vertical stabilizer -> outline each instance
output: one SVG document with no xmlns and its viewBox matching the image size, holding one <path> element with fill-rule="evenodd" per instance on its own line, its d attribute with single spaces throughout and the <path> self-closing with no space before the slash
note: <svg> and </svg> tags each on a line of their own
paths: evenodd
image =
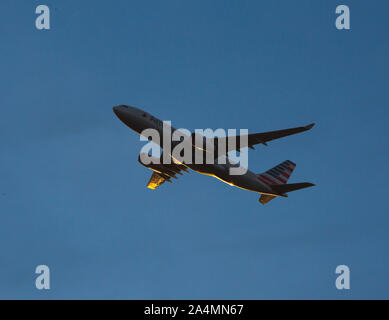
<svg viewBox="0 0 389 320">
<path fill-rule="evenodd" d="M 296 166 L 296 164 L 289 160 L 287 160 L 265 172 L 260 174 L 258 174 L 258 179 L 262 182 L 269 186 L 273 185 L 286 184 Z"/>
</svg>

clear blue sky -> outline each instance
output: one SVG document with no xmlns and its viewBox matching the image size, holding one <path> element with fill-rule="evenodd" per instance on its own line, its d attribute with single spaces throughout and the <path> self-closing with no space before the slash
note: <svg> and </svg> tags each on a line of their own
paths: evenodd
<svg viewBox="0 0 389 320">
<path fill-rule="evenodd" d="M 389 298 L 388 171 L 388 108 L 389 4 L 384 1 L 274 1 L 61 1 L 1 0 L 0 103 L 0 298 L 32 298 L 36 299 L 73 298 L 125 299 L 172 298 L 262 299 L 273 298 Z M 298 164 L 290 182 L 312 181 L 316 187 L 290 194 L 288 199 L 276 199 L 265 206 L 259 204 L 257 194 L 230 187 L 213 178 L 189 173 L 153 192 L 145 187 L 151 173 L 136 161 L 143 143 L 114 116 L 112 106 L 126 103 L 142 108 L 163 120 L 171 120 L 174 127 L 190 128 L 247 128 L 251 133 L 317 123 L 310 132 L 276 141 L 249 153 L 249 168 L 255 172 L 262 172 L 288 158 Z M 335 27 L 335 9 L 338 4 L 349 4 L 351 12 L 351 31 L 338 31 Z M 351 291 L 338 291 L 335 287 L 335 267 L 342 263 L 351 268 Z M 38 31 L 35 27 L 35 6 L 45 4 L 51 8 L 51 31 Z M 51 270 L 51 291 L 35 290 L 35 266 L 47 264 Z"/>
</svg>

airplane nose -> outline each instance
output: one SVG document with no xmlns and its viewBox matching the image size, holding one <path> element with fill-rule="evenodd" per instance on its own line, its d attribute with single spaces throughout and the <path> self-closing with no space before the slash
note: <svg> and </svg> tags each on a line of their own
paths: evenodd
<svg viewBox="0 0 389 320">
<path fill-rule="evenodd" d="M 113 107 L 113 111 L 118 118 L 126 125 L 135 131 L 139 133 L 143 130 L 138 118 L 137 117 L 137 109 L 133 107 L 125 105 L 119 105 Z"/>
<path fill-rule="evenodd" d="M 129 118 L 128 115 L 128 107 L 124 105 L 113 106 L 113 111 L 118 118 L 122 121 L 125 122 Z"/>
<path fill-rule="evenodd" d="M 117 116 L 120 118 L 121 113 L 120 108 L 120 106 L 114 106 L 113 109 L 113 111 L 116 115 Z"/>
</svg>

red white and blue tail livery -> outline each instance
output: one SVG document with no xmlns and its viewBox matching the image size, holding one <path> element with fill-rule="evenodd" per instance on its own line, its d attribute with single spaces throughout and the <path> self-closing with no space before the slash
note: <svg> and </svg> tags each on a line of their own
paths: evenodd
<svg viewBox="0 0 389 320">
<path fill-rule="evenodd" d="M 274 185 L 282 184 L 286 184 L 296 166 L 296 164 L 289 160 L 287 160 L 269 170 L 263 173 L 258 175 L 258 179 L 265 184 L 269 186 Z"/>
</svg>

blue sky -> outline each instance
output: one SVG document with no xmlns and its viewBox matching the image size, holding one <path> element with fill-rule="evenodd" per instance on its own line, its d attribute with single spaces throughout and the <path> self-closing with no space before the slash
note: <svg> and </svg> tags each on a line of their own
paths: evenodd
<svg viewBox="0 0 389 320">
<path fill-rule="evenodd" d="M 387 142 L 389 53 L 387 3 L 383 1 L 136 1 L 20 1 L 2 0 L 0 6 L 1 67 L 0 168 L 0 298 L 32 299 L 209 299 L 303 299 L 388 298 L 389 277 L 387 180 L 389 155 Z M 276 199 L 265 206 L 259 204 L 257 195 L 191 172 L 153 192 L 145 187 L 151 173 L 136 161 L 143 142 L 114 116 L 112 107 L 119 104 L 135 105 L 179 128 L 246 128 L 252 133 L 317 123 L 310 132 L 276 141 L 249 153 L 249 169 L 260 173 L 288 158 L 298 164 L 290 182 L 312 181 L 316 187 L 290 194 L 288 199 Z M 340 4 L 349 4 L 351 12 L 351 31 L 340 31 L 335 28 L 335 7 Z M 42 32 L 35 28 L 35 6 L 46 3 L 51 10 L 51 30 Z M 349 265 L 351 272 L 351 290 L 339 292 L 335 286 L 335 267 L 342 264 Z M 35 266 L 47 264 L 51 271 L 51 290 L 39 291 L 35 288 Z"/>
</svg>

